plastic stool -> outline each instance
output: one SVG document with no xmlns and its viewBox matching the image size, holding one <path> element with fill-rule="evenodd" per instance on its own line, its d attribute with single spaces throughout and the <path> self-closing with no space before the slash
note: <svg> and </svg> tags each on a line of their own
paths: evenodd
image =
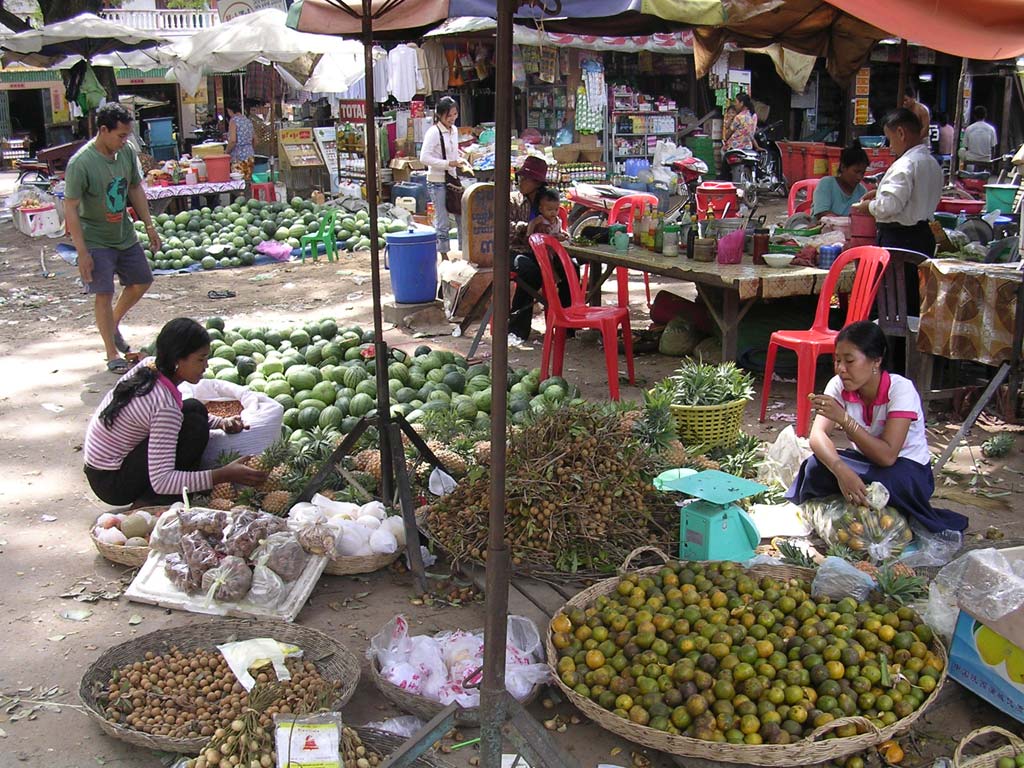
<svg viewBox="0 0 1024 768">
<path fill-rule="evenodd" d="M 255 183 L 251 184 L 251 192 L 252 198 L 264 202 L 276 202 L 275 185 L 269 181 L 265 183 Z"/>
</svg>

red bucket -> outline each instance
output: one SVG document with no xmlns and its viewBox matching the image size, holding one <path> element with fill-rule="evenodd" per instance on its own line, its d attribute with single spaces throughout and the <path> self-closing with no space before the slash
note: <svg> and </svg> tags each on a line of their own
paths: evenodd
<svg viewBox="0 0 1024 768">
<path fill-rule="evenodd" d="M 715 218 L 723 218 L 723 213 L 728 204 L 728 211 L 727 218 L 737 217 L 739 213 L 739 200 L 736 187 L 730 182 L 706 181 L 699 185 L 696 192 L 698 219 L 703 220 L 707 218 L 707 212 L 709 205 L 713 205 Z"/>
</svg>

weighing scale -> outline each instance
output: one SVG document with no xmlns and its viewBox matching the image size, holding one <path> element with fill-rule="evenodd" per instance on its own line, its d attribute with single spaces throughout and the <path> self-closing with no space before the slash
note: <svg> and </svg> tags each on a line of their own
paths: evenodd
<svg viewBox="0 0 1024 768">
<path fill-rule="evenodd" d="M 761 484 L 716 470 L 697 471 L 676 469 L 659 475 L 654 484 L 658 490 L 679 492 L 695 498 L 691 501 L 680 503 L 680 536 L 679 559 L 697 561 L 746 561 L 753 557 L 761 538 L 758 529 L 747 513 L 734 503 L 739 500 L 765 492 L 767 488 Z"/>
</svg>

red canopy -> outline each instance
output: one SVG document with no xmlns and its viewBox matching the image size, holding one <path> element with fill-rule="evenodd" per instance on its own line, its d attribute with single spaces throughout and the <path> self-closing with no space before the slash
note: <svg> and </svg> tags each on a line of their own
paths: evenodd
<svg viewBox="0 0 1024 768">
<path fill-rule="evenodd" d="M 1018 0 L 906 0 L 830 0 L 830 4 L 861 20 L 884 30 L 893 36 L 899 36 L 913 43 L 952 55 L 985 60 L 997 60 L 1015 58 L 1024 54 L 1024 3 Z"/>
</svg>

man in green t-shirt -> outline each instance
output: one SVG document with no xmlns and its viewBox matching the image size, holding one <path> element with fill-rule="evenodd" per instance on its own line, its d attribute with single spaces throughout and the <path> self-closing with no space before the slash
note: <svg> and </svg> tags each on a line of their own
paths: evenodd
<svg viewBox="0 0 1024 768">
<path fill-rule="evenodd" d="M 80 276 L 87 292 L 94 295 L 96 324 L 104 344 L 108 370 L 120 374 L 131 366 L 121 355 L 130 349 L 119 332 L 119 323 L 145 293 L 152 282 L 152 274 L 127 209 L 129 203 L 145 225 L 151 248 L 155 253 L 160 247 L 160 240 L 151 218 L 135 152 L 126 142 L 131 132 L 132 115 L 124 106 L 110 102 L 96 111 L 98 134 L 74 155 L 67 166 L 65 180 L 65 214 L 68 228 L 77 252 Z M 113 299 L 115 273 L 119 278 L 123 289 L 115 305 Z"/>
</svg>

